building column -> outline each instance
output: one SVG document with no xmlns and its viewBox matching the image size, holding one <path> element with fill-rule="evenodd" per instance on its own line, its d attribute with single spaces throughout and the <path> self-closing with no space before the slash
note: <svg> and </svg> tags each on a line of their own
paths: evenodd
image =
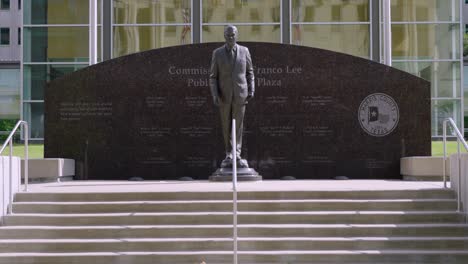
<svg viewBox="0 0 468 264">
<path fill-rule="evenodd" d="M 102 42 L 101 55 L 101 61 L 104 61 L 112 59 L 112 4 L 112 0 L 102 0 L 102 4 L 101 8 L 102 12 L 101 16 L 102 34 L 102 39 L 101 44 Z"/>
<path fill-rule="evenodd" d="M 281 18 L 282 36 L 282 40 L 281 40 L 283 44 L 291 44 L 290 29 L 291 14 L 290 9 L 290 0 L 282 0 L 282 11 Z"/>
<path fill-rule="evenodd" d="M 391 25 L 391 0 L 383 0 L 382 12 L 383 16 L 383 38 L 384 44 L 383 42 L 384 51 L 383 49 L 384 64 L 389 65 L 387 66 L 392 66 L 392 46 Z"/>
<path fill-rule="evenodd" d="M 97 63 L 97 31 L 97 0 L 89 0 L 89 65 L 92 65 Z"/>
<path fill-rule="evenodd" d="M 201 0 L 192 0 L 192 43 L 196 44 L 197 43 L 201 43 L 201 15 L 202 17 L 201 10 Z"/>
<path fill-rule="evenodd" d="M 371 25 L 371 42 L 372 44 L 370 48 L 371 50 L 371 60 L 381 63 L 381 55 L 380 53 L 382 48 L 381 37 L 380 39 L 381 29 L 380 10 L 381 6 L 380 4 L 380 0 L 370 0 L 370 4 L 372 5 L 371 15 L 370 19 Z"/>
</svg>

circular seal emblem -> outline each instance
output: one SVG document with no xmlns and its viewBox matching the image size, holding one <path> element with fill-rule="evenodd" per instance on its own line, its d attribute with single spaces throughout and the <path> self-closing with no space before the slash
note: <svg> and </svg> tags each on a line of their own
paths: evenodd
<svg viewBox="0 0 468 264">
<path fill-rule="evenodd" d="M 375 93 L 369 95 L 361 102 L 358 113 L 359 122 L 361 126 L 365 132 L 372 136 L 379 137 L 385 136 L 391 133 L 396 127 L 398 123 L 399 119 L 399 110 L 398 106 L 393 98 L 386 94 L 382 93 Z"/>
</svg>

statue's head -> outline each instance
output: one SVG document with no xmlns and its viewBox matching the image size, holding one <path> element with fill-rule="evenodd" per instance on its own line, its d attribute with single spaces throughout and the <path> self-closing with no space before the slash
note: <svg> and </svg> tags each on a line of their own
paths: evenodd
<svg viewBox="0 0 468 264">
<path fill-rule="evenodd" d="M 227 25 L 225 28 L 224 33 L 224 37 L 227 45 L 228 45 L 232 47 L 235 45 L 238 37 L 238 31 L 236 27 L 232 25 Z"/>
</svg>

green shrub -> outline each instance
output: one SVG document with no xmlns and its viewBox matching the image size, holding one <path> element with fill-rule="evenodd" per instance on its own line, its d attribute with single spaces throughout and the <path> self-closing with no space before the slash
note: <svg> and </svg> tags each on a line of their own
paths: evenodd
<svg viewBox="0 0 468 264">
<path fill-rule="evenodd" d="M 468 56 L 468 35 L 466 32 L 464 35 L 464 43 L 463 52 L 463 56 Z"/>
<path fill-rule="evenodd" d="M 7 138 L 9 134 L 14 127 L 18 120 L 0 120 L 0 144 L 3 144 L 4 142 Z M 18 136 L 15 136 L 15 139 L 19 138 L 19 134 Z"/>
</svg>

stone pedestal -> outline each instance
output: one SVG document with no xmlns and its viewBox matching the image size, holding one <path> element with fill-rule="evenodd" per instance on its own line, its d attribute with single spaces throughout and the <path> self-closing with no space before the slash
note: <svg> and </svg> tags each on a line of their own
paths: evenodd
<svg viewBox="0 0 468 264">
<path fill-rule="evenodd" d="M 240 181 L 260 181 L 262 180 L 262 176 L 261 176 L 252 168 L 238 168 L 237 171 L 237 180 Z M 233 173 L 232 168 L 220 168 L 214 172 L 209 178 L 210 181 L 232 181 L 232 175 Z"/>
</svg>

